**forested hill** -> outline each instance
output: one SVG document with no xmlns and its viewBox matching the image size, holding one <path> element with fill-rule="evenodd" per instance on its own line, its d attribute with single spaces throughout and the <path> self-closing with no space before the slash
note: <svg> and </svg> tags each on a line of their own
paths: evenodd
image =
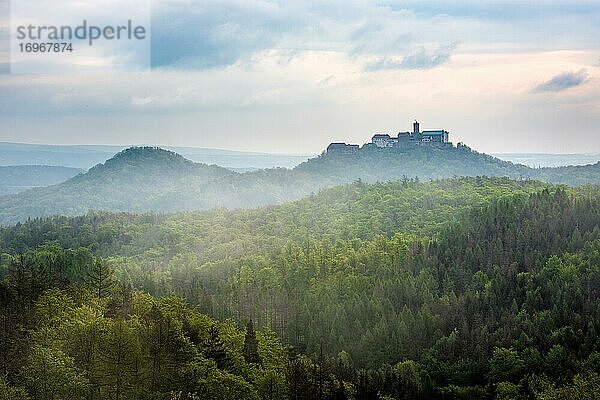
<svg viewBox="0 0 600 400">
<path fill-rule="evenodd" d="M 505 178 L 474 178 L 464 177 L 430 182 L 418 182 L 411 180 L 371 184 L 360 182 L 329 188 L 299 200 L 271 207 L 228 211 L 223 209 L 167 214 L 146 213 L 142 214 L 92 212 L 83 216 L 71 217 L 60 216 L 35 218 L 26 223 L 0 229 L 0 252 L 18 253 L 33 248 L 49 240 L 58 242 L 65 247 L 88 247 L 103 256 L 132 255 L 148 257 L 152 264 L 169 262 L 174 253 L 193 250 L 195 259 L 200 262 L 217 261 L 226 258 L 261 253 L 268 249 L 278 249 L 291 242 L 300 243 L 310 240 L 339 240 L 368 239 L 378 235 L 391 236 L 398 232 L 432 236 L 449 224 L 457 221 L 473 207 L 482 206 L 493 199 L 527 195 L 552 186 L 536 181 L 518 181 Z"/>
<path fill-rule="evenodd" d="M 596 184 L 600 183 L 600 161 L 592 165 L 576 166 L 564 166 L 552 168 L 547 167 L 534 170 L 534 177 L 541 180 L 552 183 L 567 183 L 571 185 L 579 185 L 589 183 Z"/>
<path fill-rule="evenodd" d="M 0 223 L 10 223 L 41 215 L 75 215 L 94 209 L 121 211 L 141 211 L 162 208 L 157 206 L 157 197 L 171 190 L 183 190 L 191 180 L 198 184 L 229 176 L 235 173 L 221 167 L 194 163 L 173 152 L 151 147 L 125 149 L 107 161 L 92 168 L 86 173 L 78 175 L 62 183 L 52 186 L 34 189 L 21 193 L 0 198 Z"/>
<path fill-rule="evenodd" d="M 479 153 L 462 144 L 456 147 L 441 147 L 419 146 L 400 148 L 379 149 L 373 146 L 363 148 L 355 154 L 350 155 L 340 154 L 326 154 L 299 165 L 296 170 L 309 172 L 313 174 L 322 174 L 324 170 L 328 176 L 340 179 L 348 178 L 352 180 L 361 179 L 369 182 L 397 180 L 403 176 L 411 178 L 417 177 L 421 180 L 441 179 L 456 176 L 505 176 L 515 178 L 527 178 L 532 176 L 532 169 L 525 166 L 511 163 L 485 154 Z"/>
<path fill-rule="evenodd" d="M 0 198 L 0 224 L 6 225 L 43 215 L 80 215 L 92 210 L 127 211 L 131 212 L 197 210 L 216 208 L 252 208 L 275 204 L 300 198 L 324 188 L 360 180 L 368 182 L 401 180 L 406 177 L 427 180 L 460 176 L 505 176 L 519 179 L 538 178 L 556 183 L 600 183 L 600 174 L 595 173 L 597 166 L 586 166 L 570 171 L 549 168 L 537 170 L 503 161 L 493 157 L 475 152 L 465 146 L 439 148 L 422 146 L 404 149 L 385 149 L 365 148 L 355 155 L 322 155 L 291 169 L 277 168 L 244 173 L 236 173 L 220 167 L 194 163 L 173 152 L 150 147 L 128 149 L 85 173 L 58 185 L 45 188 L 37 188 L 23 193 Z"/>
<path fill-rule="evenodd" d="M 474 177 L 425 182 L 406 181 L 371 184 L 359 182 L 329 189 L 295 202 L 255 210 L 184 212 L 171 215 L 91 213 L 85 216 L 42 218 L 0 230 L 0 366 L 0 393 L 11 399 L 42 398 L 43 390 L 58 393 L 54 398 L 112 398 L 118 390 L 122 399 L 194 398 L 253 399 L 533 399 L 597 399 L 600 394 L 600 284 L 600 186 L 565 187 L 520 180 Z M 245 334 L 234 325 L 253 320 L 248 326 Z"/>
</svg>

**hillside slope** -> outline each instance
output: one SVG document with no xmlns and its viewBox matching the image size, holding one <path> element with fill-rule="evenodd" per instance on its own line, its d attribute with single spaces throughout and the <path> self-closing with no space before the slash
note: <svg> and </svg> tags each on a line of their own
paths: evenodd
<svg viewBox="0 0 600 400">
<path fill-rule="evenodd" d="M 120 211 L 142 211 L 155 208 L 155 197 L 176 187 L 186 187 L 186 182 L 192 180 L 199 183 L 224 177 L 235 173 L 224 168 L 194 163 L 175 153 L 160 149 L 147 147 L 148 148 L 133 148 L 122 151 L 109 160 L 90 169 L 87 173 L 79 175 L 57 185 L 29 190 L 25 192 L 0 198 L 0 223 L 13 223 L 31 217 L 56 214 L 73 215 L 84 213 L 92 209 L 98 209 Z"/>
<path fill-rule="evenodd" d="M 591 165 L 571 166 L 567 166 L 551 168 L 547 167 L 534 170 L 532 176 L 538 179 L 551 183 L 567 183 L 571 185 L 592 184 L 600 184 L 600 162 Z"/>
<path fill-rule="evenodd" d="M 182 310 L 172 299 L 173 293 L 209 315 L 241 322 L 252 318 L 257 327 L 268 327 L 298 352 L 315 356 L 306 366 L 331 365 L 330 373 L 371 395 L 358 398 L 377 399 L 381 393 L 397 398 L 498 398 L 508 386 L 513 393 L 540 390 L 539 375 L 554 382 L 597 382 L 600 316 L 600 188 L 586 185 L 574 188 L 501 178 L 461 178 L 422 183 L 407 181 L 368 185 L 361 182 L 325 190 L 315 196 L 274 207 L 252 210 L 190 212 L 171 215 L 90 214 L 84 217 L 43 218 L 0 231 L 0 253 L 9 252 L 0 256 L 0 281 L 8 286 L 1 293 L 14 296 L 13 304 L 31 288 L 63 286 L 68 282 L 84 286 L 93 255 L 106 255 L 107 268 L 121 284 L 108 302 L 112 310 L 97 315 L 131 315 L 131 287 L 158 296 L 166 295 L 173 313 Z M 45 302 L 34 310 L 46 310 L 56 321 L 56 301 Z M 533 397 L 538 399 L 578 397 L 569 395 Z M 405 375 L 418 384 L 406 385 Z M 160 318 L 157 308 L 146 307 Z"/>
<path fill-rule="evenodd" d="M 278 248 L 289 242 L 300 243 L 307 240 L 333 239 L 338 240 L 367 239 L 377 235 L 391 236 L 398 231 L 417 235 L 433 235 L 449 223 L 457 220 L 471 208 L 507 196 L 526 195 L 550 186 L 536 181 L 517 181 L 505 178 L 468 178 L 464 177 L 430 182 L 407 181 L 379 183 L 371 185 L 359 182 L 327 189 L 299 200 L 265 208 L 231 210 L 218 209 L 168 214 L 90 213 L 83 216 L 37 218 L 23 224 L 0 229 L 0 252 L 21 252 L 39 245 L 47 240 L 56 241 L 66 247 L 84 246 L 95 249 L 102 255 L 152 255 L 153 263 L 165 261 L 177 251 L 195 251 L 201 261 L 216 261 L 225 254 L 232 257 L 255 253 L 266 248 Z"/>
<path fill-rule="evenodd" d="M 81 175 L 59 185 L 37 189 L 0 199 L 0 224 L 11 224 L 32 217 L 57 214 L 70 215 L 83 214 L 90 210 L 129 211 L 133 212 L 150 211 L 167 212 L 216 208 L 252 208 L 266 206 L 300 198 L 324 188 L 360 180 L 370 182 L 398 181 L 407 177 L 428 180 L 462 176 L 502 176 L 520 179 L 541 179 L 555 183 L 600 183 L 600 174 L 595 173 L 596 166 L 573 167 L 573 174 L 564 169 L 533 169 L 503 161 L 487 155 L 475 152 L 465 146 L 438 148 L 424 147 L 382 150 L 367 148 L 354 155 L 322 155 L 303 163 L 292 169 L 279 168 L 242 173 L 236 173 L 220 167 L 194 163 L 173 152 L 149 147 L 128 149 Z"/>
</svg>

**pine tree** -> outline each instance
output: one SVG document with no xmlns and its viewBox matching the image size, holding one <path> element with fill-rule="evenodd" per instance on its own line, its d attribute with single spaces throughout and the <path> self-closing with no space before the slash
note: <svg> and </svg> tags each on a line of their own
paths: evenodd
<svg viewBox="0 0 600 400">
<path fill-rule="evenodd" d="M 109 294 L 115 283 L 112 269 L 105 260 L 96 259 L 93 264 L 91 271 L 89 271 L 87 278 L 87 283 L 92 287 L 99 298 L 105 297 Z"/>
<path fill-rule="evenodd" d="M 99 354 L 100 363 L 98 373 L 99 385 L 103 391 L 101 398 L 111 398 L 117 400 L 132 398 L 134 391 L 140 387 L 140 380 L 141 349 L 143 345 L 138 338 L 139 325 L 137 321 L 129 321 L 119 318 L 108 323 L 106 332 L 103 336 Z"/>
<path fill-rule="evenodd" d="M 209 335 L 204 352 L 204 356 L 211 359 L 215 361 L 219 369 L 226 370 L 232 366 L 232 361 L 231 359 L 225 350 L 225 347 L 223 342 L 219 335 L 219 330 L 217 326 L 213 325 L 209 330 Z"/>
<path fill-rule="evenodd" d="M 255 331 L 253 325 L 252 319 L 250 319 L 246 327 L 246 331 L 243 350 L 243 355 L 246 362 L 256 364 L 260 364 L 261 360 L 258 351 L 258 344 Z"/>
</svg>

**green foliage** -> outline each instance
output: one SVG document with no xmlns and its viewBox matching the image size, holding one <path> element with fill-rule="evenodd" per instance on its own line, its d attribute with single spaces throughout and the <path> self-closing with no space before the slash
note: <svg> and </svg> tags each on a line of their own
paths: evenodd
<svg viewBox="0 0 600 400">
<path fill-rule="evenodd" d="M 227 212 L 222 210 L 164 215 L 90 214 L 84 217 L 41 219 L 3 230 L 0 239 L 4 275 L 0 285 L 1 317 L 0 365 L 11 389 L 22 386 L 33 399 L 44 386 L 34 378 L 41 367 L 48 364 L 49 382 L 61 383 L 54 375 L 73 377 L 73 395 L 91 399 L 300 398 L 320 399 L 515 398 L 542 398 L 593 397 L 597 382 L 600 318 L 600 192 L 597 187 L 566 188 L 505 179 L 463 178 L 425 183 L 411 181 L 370 185 L 360 182 L 326 191 L 299 201 L 267 209 Z M 252 317 L 252 325 L 241 326 Z"/>
<path fill-rule="evenodd" d="M 260 364 L 261 362 L 260 356 L 258 352 L 258 343 L 252 320 L 251 318 L 246 325 L 246 330 L 244 342 L 243 353 L 244 358 L 246 362 L 253 364 Z"/>
<path fill-rule="evenodd" d="M 182 374 L 182 378 L 186 383 L 186 387 L 185 392 L 180 392 L 177 399 L 200 399 L 255 400 L 259 398 L 257 394 L 256 389 L 241 377 L 219 369 L 212 363 L 208 363 L 204 361 L 197 361 L 185 367 Z"/>
<path fill-rule="evenodd" d="M 483 399 L 486 397 L 484 388 L 477 386 L 465 386 L 449 385 L 449 386 L 441 390 L 442 394 L 451 399 L 462 400 L 470 400 Z"/>
<path fill-rule="evenodd" d="M 538 400 L 566 400 L 570 399 L 593 400 L 600 398 L 600 375 L 597 373 L 591 373 L 584 375 L 575 375 L 571 383 L 560 387 L 544 378 L 537 378 L 533 384 L 534 399 Z"/>
<path fill-rule="evenodd" d="M 33 347 L 27 362 L 22 371 L 21 379 L 24 386 L 34 399 L 46 400 L 79 399 L 84 400 L 88 382 L 84 375 L 76 370 L 73 359 L 63 352 L 57 349 L 51 348 L 46 348 L 38 345 Z"/>
<path fill-rule="evenodd" d="M 508 382 L 499 382 L 496 388 L 496 392 L 495 399 L 500 400 L 517 400 L 521 398 L 520 390 L 521 390 L 519 385 Z"/>
<path fill-rule="evenodd" d="M 129 299 L 129 313 L 126 318 L 117 313 L 112 316 L 106 311 L 118 293 L 109 294 L 109 299 L 98 301 L 93 288 L 66 291 L 57 289 L 50 289 L 42 293 L 34 304 L 31 325 L 30 347 L 18 373 L 13 377 L 24 389 L 11 385 L 0 379 L 0 394 L 12 398 L 55 399 L 160 399 L 175 396 L 182 399 L 195 398 L 258 399 L 259 392 L 277 396 L 288 391 L 284 380 L 287 356 L 279 340 L 270 331 L 261 336 L 259 349 L 266 359 L 265 367 L 255 363 L 246 363 L 242 355 L 243 332 L 229 322 L 219 323 L 191 309 L 180 298 L 169 297 L 157 299 L 139 292 L 133 292 Z M 206 342 L 198 339 L 207 338 Z"/>
<path fill-rule="evenodd" d="M 86 283 L 93 289 L 99 299 L 107 296 L 115 284 L 114 275 L 113 277 L 114 272 L 108 263 L 104 260 L 96 259 L 93 264 L 93 265 L 88 274 Z"/>
<path fill-rule="evenodd" d="M 229 369 L 233 367 L 233 362 L 230 356 L 226 350 L 225 345 L 222 339 L 221 339 L 219 330 L 217 326 L 213 325 L 210 329 L 208 333 L 208 338 L 204 347 L 204 351 L 203 355 L 207 358 L 213 360 L 216 364 L 218 368 L 224 370 Z"/>
<path fill-rule="evenodd" d="M 28 400 L 29 398 L 26 391 L 24 389 L 17 387 L 13 387 L 8 384 L 1 376 L 0 378 L 0 400 Z"/>
<path fill-rule="evenodd" d="M 511 349 L 499 348 L 495 348 L 490 361 L 490 369 L 489 371 L 490 379 L 494 382 L 514 381 L 520 377 L 526 363 L 518 356 L 517 352 Z"/>
<path fill-rule="evenodd" d="M 27 223 L 0 230 L 0 250 L 11 253 L 23 252 L 51 240 L 57 241 L 64 248 L 85 247 L 103 256 L 127 255 L 142 255 L 151 262 L 164 262 L 173 257 L 175 265 L 201 263 L 222 260 L 225 256 L 238 257 L 248 254 L 260 254 L 283 247 L 290 241 L 301 243 L 308 239 L 369 239 L 376 235 L 391 236 L 398 232 L 407 232 L 418 235 L 439 233 L 443 227 L 457 221 L 473 207 L 482 206 L 491 200 L 539 191 L 547 185 L 531 181 L 516 181 L 503 178 L 462 178 L 421 183 L 409 180 L 369 185 L 359 182 L 325 190 L 298 201 L 269 208 L 251 210 L 191 212 L 168 215 L 143 214 L 137 215 L 93 212 L 81 217 L 57 217 L 33 219 Z"/>
<path fill-rule="evenodd" d="M 598 186 L 600 177 L 600 162 L 597 163 L 592 165 L 570 166 L 565 166 L 553 168 L 541 168 L 534 171 L 533 176 L 536 179 L 551 183 L 566 183 L 570 185 L 594 184 Z"/>
</svg>

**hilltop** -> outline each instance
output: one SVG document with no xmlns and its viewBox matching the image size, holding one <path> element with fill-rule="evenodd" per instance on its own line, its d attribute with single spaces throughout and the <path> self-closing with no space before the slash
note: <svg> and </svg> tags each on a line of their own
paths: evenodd
<svg viewBox="0 0 600 400">
<path fill-rule="evenodd" d="M 195 163 L 174 152 L 154 147 L 141 147 L 124 150 L 105 162 L 94 167 L 87 172 L 54 186 L 33 189 L 25 192 L 0 198 L 0 224 L 11 224 L 33 217 L 45 215 L 80 215 L 92 210 L 123 211 L 135 212 L 152 211 L 167 212 L 216 208 L 252 208 L 266 206 L 300 198 L 325 188 L 355 181 L 374 182 L 396 181 L 408 178 L 428 180 L 462 176 L 501 176 L 519 179 L 541 179 L 549 182 L 573 184 L 600 183 L 600 174 L 596 173 L 598 166 L 572 167 L 575 169 L 534 169 L 504 161 L 472 150 L 466 146 L 453 147 L 418 146 L 414 147 L 381 149 L 368 147 L 355 154 L 323 154 L 307 161 L 292 169 L 278 168 L 239 173 L 218 166 Z"/>
<path fill-rule="evenodd" d="M 234 173 L 222 167 L 194 163 L 173 152 L 153 147 L 141 147 L 124 150 L 102 164 L 97 165 L 85 173 L 76 176 L 62 183 L 53 186 L 32 189 L 22 193 L 0 197 L 0 222 L 11 223 L 34 216 L 59 214 L 70 215 L 77 215 L 92 209 L 123 211 L 142 211 L 155 208 L 155 197 L 174 188 L 186 187 L 186 182 L 192 180 L 199 183 L 217 179 Z"/>
<path fill-rule="evenodd" d="M 465 145 L 459 145 L 455 147 L 444 147 L 424 146 L 389 148 L 364 147 L 355 153 L 351 154 L 325 154 L 300 165 L 295 170 L 315 172 L 326 171 L 331 176 L 342 178 L 350 176 L 352 180 L 359 179 L 370 181 L 381 181 L 396 180 L 403 177 L 417 177 L 422 180 L 427 180 L 458 176 L 506 176 L 518 178 L 525 178 L 531 175 L 532 170 L 525 166 L 504 161 L 494 157 L 474 151 Z"/>
</svg>

